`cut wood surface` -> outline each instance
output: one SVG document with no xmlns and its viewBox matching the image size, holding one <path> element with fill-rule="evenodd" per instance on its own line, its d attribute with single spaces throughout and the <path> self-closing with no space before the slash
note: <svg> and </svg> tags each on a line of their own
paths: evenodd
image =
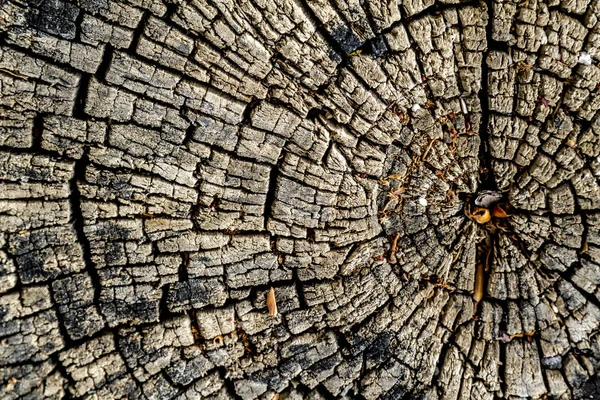
<svg viewBox="0 0 600 400">
<path fill-rule="evenodd" d="M 0 0 L 0 399 L 176 399 L 500 399 L 600 399 L 600 0 L 141 0 Z"/>
</svg>

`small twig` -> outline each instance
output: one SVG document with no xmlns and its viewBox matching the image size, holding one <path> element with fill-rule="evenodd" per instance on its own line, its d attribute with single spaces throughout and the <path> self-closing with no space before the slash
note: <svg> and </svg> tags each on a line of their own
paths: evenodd
<svg viewBox="0 0 600 400">
<path fill-rule="evenodd" d="M 390 250 L 390 254 L 389 255 L 388 260 L 390 264 L 396 264 L 397 262 L 396 255 L 397 249 L 397 245 L 400 235 L 398 232 L 393 240 Z"/>
<path fill-rule="evenodd" d="M 18 78 L 26 80 L 28 79 L 28 77 L 11 71 L 3 68 L 0 68 L 0 72 L 3 72 Z"/>
<path fill-rule="evenodd" d="M 588 252 L 589 248 L 588 242 L 589 241 L 585 240 L 582 246 L 582 248 L 579 254 L 584 254 Z"/>
<path fill-rule="evenodd" d="M 555 109 L 552 114 L 552 118 L 555 118 L 559 110 L 562 105 L 563 101 L 563 97 L 561 94 L 561 96 L 555 108 Z"/>
<path fill-rule="evenodd" d="M 453 263 L 452 262 L 452 258 L 453 258 L 451 253 L 449 253 L 445 259 L 445 271 L 444 278 L 443 282 L 447 284 L 449 275 L 450 268 Z"/>
<path fill-rule="evenodd" d="M 421 161 L 424 161 L 433 144 L 433 143 L 437 141 L 437 138 L 434 138 L 429 144 L 423 155 L 421 159 Z"/>
<path fill-rule="evenodd" d="M 452 264 L 454 264 L 456 262 L 462 253 L 462 248 L 464 244 L 464 242 L 461 242 L 461 243 L 454 258 L 453 257 Z"/>
<path fill-rule="evenodd" d="M 385 212 L 390 204 L 395 200 L 399 200 L 399 196 L 397 196 L 401 194 L 405 191 L 403 187 L 399 187 L 399 188 L 393 191 L 388 193 L 388 197 L 390 197 L 390 200 L 388 201 L 380 212 L 381 213 L 385 213 Z"/>
<path fill-rule="evenodd" d="M 522 338 L 524 337 L 528 339 L 529 341 L 535 335 L 536 331 L 535 328 L 533 331 L 529 332 L 523 332 L 512 334 L 509 337 L 510 341 L 511 340 L 515 338 Z"/>
</svg>

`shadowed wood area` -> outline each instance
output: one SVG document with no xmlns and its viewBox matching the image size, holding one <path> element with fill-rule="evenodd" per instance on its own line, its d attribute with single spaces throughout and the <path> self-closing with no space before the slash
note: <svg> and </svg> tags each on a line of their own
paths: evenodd
<svg viewBox="0 0 600 400">
<path fill-rule="evenodd" d="M 5 399 L 356 399 L 492 400 L 497 399 L 600 399 L 600 0 L 103 0 L 0 0 L 0 398 Z"/>
</svg>

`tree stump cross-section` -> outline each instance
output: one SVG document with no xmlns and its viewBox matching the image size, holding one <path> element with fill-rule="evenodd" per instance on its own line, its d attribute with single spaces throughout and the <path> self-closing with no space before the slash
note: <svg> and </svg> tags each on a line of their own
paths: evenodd
<svg viewBox="0 0 600 400">
<path fill-rule="evenodd" d="M 600 0 L 268 0 L 0 0 L 0 399 L 330 399 L 600 399 Z"/>
</svg>

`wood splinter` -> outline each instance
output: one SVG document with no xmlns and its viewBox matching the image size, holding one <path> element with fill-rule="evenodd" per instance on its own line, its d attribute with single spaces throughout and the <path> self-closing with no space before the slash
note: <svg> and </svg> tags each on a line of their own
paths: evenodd
<svg viewBox="0 0 600 400">
<path fill-rule="evenodd" d="M 533 331 L 529 332 L 523 332 L 512 334 L 509 337 L 509 341 L 510 341 L 516 338 L 525 338 L 529 341 L 531 341 L 536 332 L 535 328 Z"/>
<path fill-rule="evenodd" d="M 277 316 L 278 311 L 276 303 L 275 296 L 274 288 L 271 287 L 267 295 L 266 304 L 268 309 L 269 315 L 273 316 Z"/>
<path fill-rule="evenodd" d="M 473 299 L 474 299 L 476 303 L 478 303 L 482 300 L 483 296 L 484 288 L 484 268 L 483 264 L 479 263 L 477 266 L 474 289 Z"/>
<path fill-rule="evenodd" d="M 421 159 L 423 162 L 427 156 L 433 145 L 437 140 L 437 139 L 433 138 L 427 147 Z"/>
<path fill-rule="evenodd" d="M 391 264 L 396 264 L 397 262 L 396 254 L 397 250 L 397 246 L 400 235 L 400 233 L 397 233 L 393 240 L 388 258 L 388 262 Z"/>
</svg>

